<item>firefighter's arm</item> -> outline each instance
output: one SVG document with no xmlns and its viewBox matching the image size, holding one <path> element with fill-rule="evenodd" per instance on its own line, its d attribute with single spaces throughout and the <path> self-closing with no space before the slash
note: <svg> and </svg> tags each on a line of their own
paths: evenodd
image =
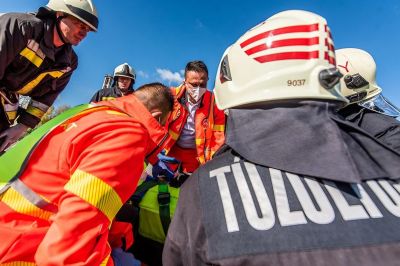
<svg viewBox="0 0 400 266">
<path fill-rule="evenodd" d="M 15 58 L 20 51 L 27 45 L 28 36 L 32 34 L 31 28 L 24 25 L 20 25 L 16 19 L 12 17 L 8 14 L 0 15 L 0 80 L 3 79 L 4 75 L 6 69 Z"/>
<path fill-rule="evenodd" d="M 138 179 L 143 169 L 144 154 L 147 143 L 147 133 L 139 126 L 128 128 L 123 125 L 117 124 L 101 130 L 97 128 L 95 135 L 91 132 L 84 132 L 90 137 L 79 139 L 68 147 L 69 163 L 73 169 L 70 180 L 65 185 L 65 193 L 60 200 L 59 210 L 53 219 L 53 222 L 38 249 L 35 258 L 38 265 L 112 265 L 111 249 L 108 243 L 109 228 L 111 222 L 122 205 L 136 189 Z"/>
<path fill-rule="evenodd" d="M 101 101 L 102 97 L 102 94 L 103 90 L 100 90 L 96 92 L 92 97 L 90 101 L 91 102 L 97 102 Z"/>
<path fill-rule="evenodd" d="M 41 119 L 47 111 L 52 105 L 60 93 L 62 92 L 69 82 L 73 72 L 76 68 L 78 63 L 76 55 L 74 55 L 72 59 L 71 68 L 61 76 L 55 79 L 51 78 L 43 83 L 39 84 L 31 96 L 31 100 L 28 105 L 26 110 L 22 108 L 19 108 L 19 116 L 17 122 L 25 125 L 33 129 L 41 120 Z M 35 91 L 48 91 L 47 93 L 35 95 Z"/>
<path fill-rule="evenodd" d="M 218 108 L 214 101 L 214 120 L 213 131 L 212 129 L 213 135 L 211 141 L 211 158 L 217 150 L 224 144 L 225 140 L 225 126 L 226 120 L 224 112 Z"/>
</svg>

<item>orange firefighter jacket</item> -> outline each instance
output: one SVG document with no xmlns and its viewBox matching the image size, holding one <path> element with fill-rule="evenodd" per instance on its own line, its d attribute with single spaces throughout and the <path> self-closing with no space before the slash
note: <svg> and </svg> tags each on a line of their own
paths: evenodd
<svg viewBox="0 0 400 266">
<path fill-rule="evenodd" d="M 215 152 L 221 147 L 225 140 L 225 116 L 223 111 L 218 109 L 215 102 L 213 93 L 207 90 L 202 98 L 200 107 L 196 110 L 195 117 L 195 138 L 197 155 L 197 159 L 201 165 L 202 164 L 211 159 Z M 171 88 L 172 95 L 174 96 L 174 107 L 168 121 L 168 126 L 169 138 L 164 148 L 167 154 L 171 149 L 178 139 L 187 120 L 189 112 L 186 106 L 186 90 L 182 85 L 175 88 Z"/>
<path fill-rule="evenodd" d="M 101 105 L 113 107 L 101 111 L 81 113 L 51 131 L 39 144 L 33 152 L 22 174 L 0 197 L 0 265 L 114 265 L 110 256 L 111 248 L 107 241 L 111 223 L 121 206 L 134 192 L 143 169 L 143 161 L 147 158 L 153 163 L 166 135 L 165 131 L 142 104 L 133 94 L 108 102 L 102 102 Z"/>
</svg>

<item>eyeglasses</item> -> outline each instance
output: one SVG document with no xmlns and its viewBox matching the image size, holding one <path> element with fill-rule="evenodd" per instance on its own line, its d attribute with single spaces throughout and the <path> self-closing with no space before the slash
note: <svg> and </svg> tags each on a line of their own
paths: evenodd
<svg viewBox="0 0 400 266">
<path fill-rule="evenodd" d="M 76 18 L 72 16 L 67 16 L 67 18 L 71 20 L 72 24 L 83 31 L 84 31 L 88 32 L 92 30 L 91 29 L 88 25 Z"/>
<path fill-rule="evenodd" d="M 189 88 L 204 87 L 205 89 L 206 85 L 207 84 L 197 84 L 199 83 L 193 84 L 185 81 L 184 84 Z"/>
</svg>

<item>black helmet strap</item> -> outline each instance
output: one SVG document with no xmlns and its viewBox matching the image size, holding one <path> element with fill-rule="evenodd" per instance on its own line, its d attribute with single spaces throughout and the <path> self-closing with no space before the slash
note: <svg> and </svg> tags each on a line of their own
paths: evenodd
<svg viewBox="0 0 400 266">
<path fill-rule="evenodd" d="M 55 25 L 57 32 L 59 36 L 59 37 L 64 44 L 70 44 L 70 42 L 64 38 L 63 34 L 60 27 L 60 23 L 62 19 L 66 17 L 67 16 L 61 16 L 57 17 Z"/>
</svg>

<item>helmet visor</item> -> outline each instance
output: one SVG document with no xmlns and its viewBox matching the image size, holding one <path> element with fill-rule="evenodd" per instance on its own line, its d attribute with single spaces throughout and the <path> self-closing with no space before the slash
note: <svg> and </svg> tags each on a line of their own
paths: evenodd
<svg viewBox="0 0 400 266">
<path fill-rule="evenodd" d="M 370 110 L 389 116 L 393 117 L 397 118 L 396 117 L 400 116 L 400 109 L 394 105 L 381 94 L 378 94 L 378 95 L 365 102 L 360 102 L 359 105 Z"/>
</svg>

